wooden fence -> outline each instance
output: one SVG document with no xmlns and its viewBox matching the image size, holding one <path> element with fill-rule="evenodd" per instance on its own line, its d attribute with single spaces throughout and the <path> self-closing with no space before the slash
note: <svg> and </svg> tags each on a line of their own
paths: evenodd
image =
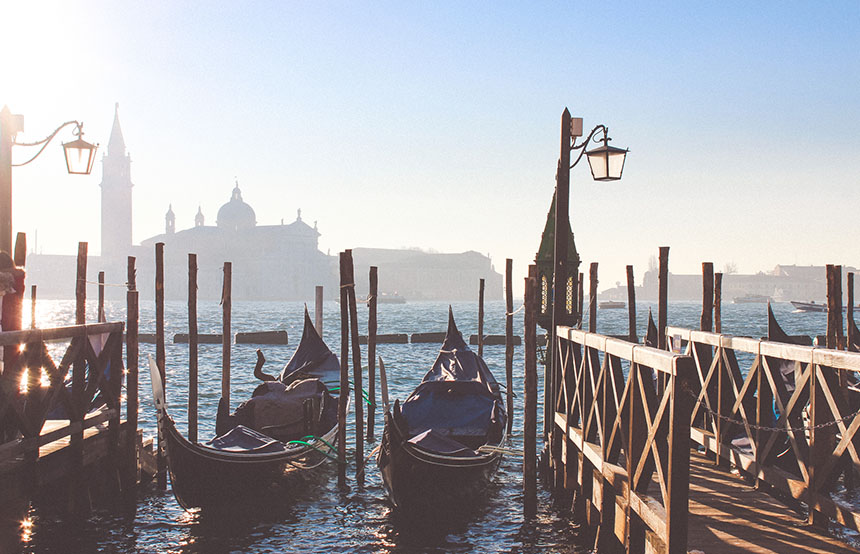
<svg viewBox="0 0 860 554">
<path fill-rule="evenodd" d="M 600 551 L 615 551 L 622 547 L 631 552 L 644 551 L 647 543 L 655 552 L 686 553 L 687 541 L 691 412 L 694 403 L 695 365 L 690 357 L 559 325 L 556 338 L 558 369 L 553 378 L 553 388 L 557 393 L 554 404 L 554 422 L 550 439 L 556 484 L 575 492 L 590 524 L 600 521 L 597 542 Z"/>
<path fill-rule="evenodd" d="M 14 484 L 14 475 L 26 474 L 28 482 L 21 485 L 24 493 L 63 475 L 77 475 L 88 460 L 107 456 L 118 472 L 123 460 L 121 453 L 121 415 L 123 370 L 123 323 L 102 323 L 58 328 L 0 332 L 0 346 L 4 347 L 4 366 L 0 378 L 0 460 L 5 485 Z M 69 341 L 58 364 L 52 357 L 47 345 L 51 341 Z M 46 468 L 39 462 L 60 450 L 64 451 L 61 467 Z M 84 439 L 97 434 L 101 437 L 97 453 L 83 447 Z"/>
<path fill-rule="evenodd" d="M 810 523 L 823 522 L 824 516 L 855 530 L 860 530 L 860 508 L 840 498 L 860 483 L 860 416 L 860 353 L 794 345 L 670 327 L 666 331 L 671 344 L 677 350 L 683 347 L 695 362 L 695 405 L 692 416 L 691 438 L 725 463 L 731 463 L 754 478 L 808 505 Z"/>
</svg>

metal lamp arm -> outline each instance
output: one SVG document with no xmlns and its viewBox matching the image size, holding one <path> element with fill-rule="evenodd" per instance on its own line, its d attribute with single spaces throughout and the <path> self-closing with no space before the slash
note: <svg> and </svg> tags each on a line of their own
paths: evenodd
<svg viewBox="0 0 860 554">
<path fill-rule="evenodd" d="M 79 138 L 83 133 L 82 128 L 83 124 L 75 120 L 71 120 L 62 124 L 57 128 L 47 137 L 37 142 L 27 143 L 12 142 L 13 145 L 22 146 L 35 146 L 42 145 L 35 155 L 25 162 L 16 164 L 10 164 L 14 167 L 18 167 L 26 165 L 32 162 L 41 154 L 51 141 L 61 130 L 67 126 L 74 124 L 77 128 L 72 133 Z"/>
<path fill-rule="evenodd" d="M 577 146 L 574 141 L 574 145 L 571 146 L 571 150 L 579 150 L 579 154 L 570 167 L 572 169 L 581 159 L 585 152 L 585 147 L 592 139 L 597 131 L 602 131 L 604 136 L 604 140 L 607 140 L 607 128 L 603 124 L 599 124 L 592 129 L 585 140 Z"/>
</svg>

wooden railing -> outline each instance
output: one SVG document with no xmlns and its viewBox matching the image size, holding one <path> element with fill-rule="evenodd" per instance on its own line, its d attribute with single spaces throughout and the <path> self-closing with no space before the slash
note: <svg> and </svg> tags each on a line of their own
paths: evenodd
<svg viewBox="0 0 860 554">
<path fill-rule="evenodd" d="M 87 429 L 107 422 L 110 449 L 118 448 L 122 397 L 123 365 L 123 323 L 103 323 L 56 328 L 0 332 L 0 347 L 4 347 L 4 363 L 0 379 L 0 460 L 14 466 L 18 463 L 35 466 L 44 447 L 61 439 L 68 438 L 72 454 L 70 463 L 83 464 L 82 442 Z M 69 341 L 58 364 L 52 357 L 47 345 L 48 341 Z"/>
<path fill-rule="evenodd" d="M 695 367 L 691 357 L 643 346 L 619 339 L 559 326 L 556 339 L 558 366 L 552 381 L 557 394 L 554 404 L 554 423 L 550 439 L 557 483 L 575 492 L 590 522 L 599 515 L 598 548 L 611 551 L 623 544 L 629 552 L 644 552 L 646 541 L 655 551 L 686 553 L 687 533 L 691 413 L 694 401 Z"/>
<path fill-rule="evenodd" d="M 810 522 L 822 521 L 824 516 L 856 530 L 860 530 L 860 507 L 840 499 L 840 492 L 848 492 L 860 483 L 860 393 L 860 354 L 807 346 L 800 346 L 669 327 L 667 333 L 672 347 L 690 354 L 695 362 L 695 393 L 691 437 L 724 463 L 731 463 L 751 476 L 808 505 Z"/>
</svg>

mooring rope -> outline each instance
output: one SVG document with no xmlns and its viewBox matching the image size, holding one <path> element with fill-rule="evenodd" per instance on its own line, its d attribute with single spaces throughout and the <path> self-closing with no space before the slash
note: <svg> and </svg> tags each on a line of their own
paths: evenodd
<svg viewBox="0 0 860 554">
<path fill-rule="evenodd" d="M 80 278 L 77 281 L 81 281 L 87 284 L 96 285 L 101 285 L 113 287 L 120 287 L 127 288 L 128 284 L 127 282 L 119 284 L 120 283 L 103 283 L 96 281 L 92 281 Z"/>
</svg>

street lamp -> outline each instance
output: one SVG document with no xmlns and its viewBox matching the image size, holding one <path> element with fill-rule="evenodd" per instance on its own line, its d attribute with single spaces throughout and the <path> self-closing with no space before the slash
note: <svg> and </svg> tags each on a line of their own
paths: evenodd
<svg viewBox="0 0 860 554">
<path fill-rule="evenodd" d="M 565 107 L 561 121 L 561 144 L 557 175 L 554 222 L 555 226 L 553 255 L 551 327 L 548 331 L 551 364 L 547 369 L 545 386 L 551 393 L 548 398 L 556 399 L 558 390 L 550 378 L 558 364 L 558 355 L 555 344 L 555 333 L 558 325 L 572 326 L 581 321 L 581 309 L 576 304 L 579 259 L 573 260 L 572 271 L 568 271 L 568 261 L 569 198 L 570 171 L 585 155 L 588 159 L 593 178 L 599 181 L 620 180 L 628 150 L 609 146 L 608 128 L 602 124 L 595 126 L 580 144 L 576 144 L 576 140 L 583 135 L 582 118 L 571 118 L 569 110 Z M 586 147 L 593 140 L 602 141 L 602 145 L 586 152 Z M 544 436 L 549 436 L 551 418 L 545 418 Z M 555 405 L 547 403 L 544 413 L 554 413 Z M 580 151 L 575 161 L 570 163 L 571 151 Z"/>
<path fill-rule="evenodd" d="M 6 105 L 0 111 L 0 250 L 12 254 L 12 191 L 11 168 L 26 165 L 35 160 L 45 149 L 54 137 L 64 128 L 70 125 L 74 125 L 73 135 L 78 139 L 63 144 L 67 170 L 71 174 L 90 174 L 98 146 L 83 140 L 83 123 L 74 120 L 63 123 L 44 139 L 33 143 L 20 143 L 15 141 L 16 134 L 23 131 L 23 116 L 19 114 L 12 114 Z M 35 154 L 25 162 L 12 164 L 12 146 L 42 146 Z"/>
</svg>

